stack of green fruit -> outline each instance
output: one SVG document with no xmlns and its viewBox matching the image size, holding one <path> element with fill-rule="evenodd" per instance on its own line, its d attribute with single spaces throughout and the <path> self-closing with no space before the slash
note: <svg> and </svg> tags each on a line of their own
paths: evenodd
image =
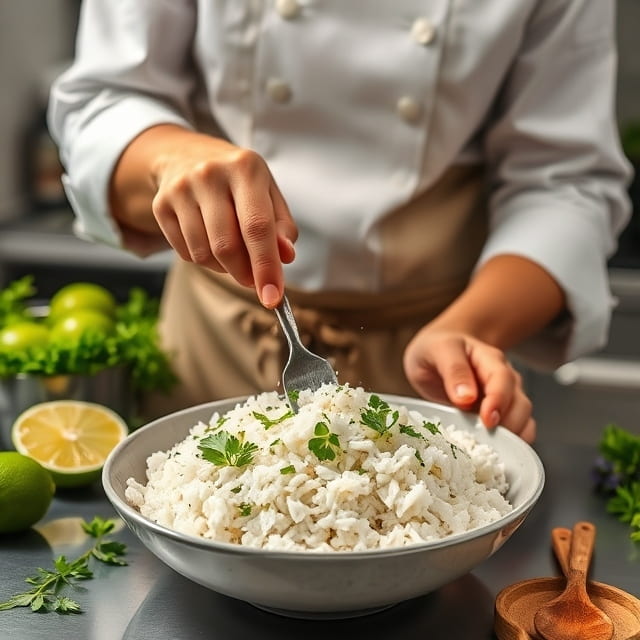
<svg viewBox="0 0 640 640">
<path fill-rule="evenodd" d="M 21 351 L 43 347 L 52 342 L 63 342 L 75 340 L 89 332 L 98 333 L 105 337 L 113 333 L 115 326 L 115 314 L 117 303 L 115 298 L 110 291 L 100 285 L 88 282 L 76 282 L 63 287 L 54 294 L 50 301 L 48 313 L 44 320 L 17 314 L 0 332 L 0 349 L 4 351 Z"/>
<path fill-rule="evenodd" d="M 139 288 L 131 289 L 128 300 L 120 304 L 108 289 L 93 282 L 73 282 L 57 290 L 48 302 L 47 313 L 41 316 L 34 313 L 34 306 L 29 304 L 36 292 L 32 276 L 26 276 L 11 283 L 0 292 L 0 381 L 21 374 L 44 376 L 67 375 L 91 375 L 108 367 L 123 366 L 130 371 L 134 387 L 150 390 L 167 389 L 176 381 L 168 359 L 161 348 L 156 330 L 158 303 Z"/>
</svg>

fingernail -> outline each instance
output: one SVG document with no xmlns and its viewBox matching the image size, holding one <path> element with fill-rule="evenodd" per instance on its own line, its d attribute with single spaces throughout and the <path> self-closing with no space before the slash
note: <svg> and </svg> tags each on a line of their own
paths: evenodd
<svg viewBox="0 0 640 640">
<path fill-rule="evenodd" d="M 494 410 L 490 415 L 489 417 L 490 427 L 495 427 L 499 424 L 501 419 L 500 414 L 497 410 Z"/>
<path fill-rule="evenodd" d="M 473 391 L 469 385 L 465 384 L 460 384 L 455 387 L 455 392 L 458 399 L 463 400 L 469 400 L 473 399 Z"/>
<path fill-rule="evenodd" d="M 279 300 L 280 296 L 278 288 L 272 284 L 267 284 L 262 288 L 260 296 L 261 301 L 264 306 L 268 308 L 271 308 L 276 306 Z"/>
</svg>

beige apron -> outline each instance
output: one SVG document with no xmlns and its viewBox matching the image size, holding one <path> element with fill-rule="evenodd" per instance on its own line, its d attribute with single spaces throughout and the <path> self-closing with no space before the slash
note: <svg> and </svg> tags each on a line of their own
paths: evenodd
<svg viewBox="0 0 640 640">
<path fill-rule="evenodd" d="M 486 236 L 486 220 L 481 171 L 476 167 L 456 167 L 445 174 L 436 185 L 407 205 L 391 213 L 379 226 L 383 252 L 384 293 L 323 292 L 312 293 L 286 288 L 304 343 L 313 351 L 329 359 L 336 370 L 339 381 L 383 393 L 416 395 L 404 375 L 402 360 L 405 347 L 416 332 L 450 303 L 465 288 Z M 282 392 L 281 371 L 287 356 L 287 347 L 275 314 L 260 305 L 253 289 L 241 287 L 231 277 L 178 260 L 168 274 L 162 301 L 160 329 L 163 345 L 171 355 L 180 382 L 171 394 L 152 395 L 144 400 L 142 412 L 149 419 L 185 407 L 214 400 L 275 390 Z"/>
</svg>

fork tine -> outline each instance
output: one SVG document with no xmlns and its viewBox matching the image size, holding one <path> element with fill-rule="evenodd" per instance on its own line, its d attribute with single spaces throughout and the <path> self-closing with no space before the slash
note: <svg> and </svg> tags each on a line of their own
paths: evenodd
<svg viewBox="0 0 640 640">
<path fill-rule="evenodd" d="M 298 410 L 295 392 L 305 389 L 316 390 L 324 384 L 337 384 L 337 378 L 334 370 L 327 360 L 309 351 L 301 342 L 297 326 L 286 295 L 275 310 L 288 343 L 289 349 L 289 358 L 284 367 L 282 377 L 283 386 L 292 409 L 296 414 Z"/>
</svg>

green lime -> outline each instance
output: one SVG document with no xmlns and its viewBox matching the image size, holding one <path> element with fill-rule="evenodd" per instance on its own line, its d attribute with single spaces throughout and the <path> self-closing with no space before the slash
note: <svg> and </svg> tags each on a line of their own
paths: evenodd
<svg viewBox="0 0 640 640">
<path fill-rule="evenodd" d="M 4 351 L 21 351 L 47 344 L 49 337 L 49 331 L 47 327 L 40 323 L 34 321 L 24 320 L 7 326 L 0 331 L 0 348 Z"/>
<path fill-rule="evenodd" d="M 91 309 L 77 309 L 77 310 L 69 312 L 58 320 L 51 326 L 50 333 L 51 342 L 68 339 L 76 339 L 89 332 L 99 333 L 105 336 L 112 334 L 115 326 L 114 320 L 110 317 L 99 311 Z"/>
<path fill-rule="evenodd" d="M 14 451 L 2 451 L 0 455 L 0 534 L 20 532 L 26 530 L 41 519 L 49 509 L 55 490 L 55 485 L 51 475 L 46 469 L 35 460 L 30 457 Z"/>
<path fill-rule="evenodd" d="M 98 284 L 87 282 L 75 282 L 61 288 L 52 296 L 49 306 L 49 319 L 54 322 L 69 313 L 81 309 L 92 309 L 110 317 L 114 316 L 117 305 L 114 295 L 107 289 Z"/>
</svg>

